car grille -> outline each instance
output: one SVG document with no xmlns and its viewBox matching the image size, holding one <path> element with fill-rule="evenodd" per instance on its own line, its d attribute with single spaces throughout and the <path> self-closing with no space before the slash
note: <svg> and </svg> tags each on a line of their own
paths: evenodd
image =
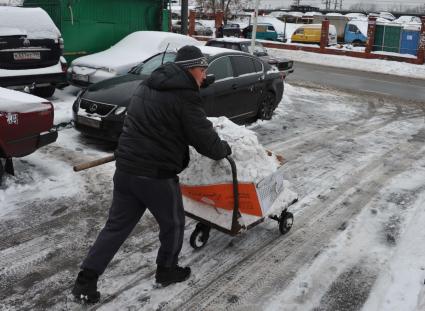
<svg viewBox="0 0 425 311">
<path fill-rule="evenodd" d="M 80 109 L 84 109 L 87 113 L 92 114 L 96 113 L 97 114 L 101 116 L 105 116 L 109 114 L 116 106 L 117 105 L 106 104 L 88 100 L 82 99 L 80 105 Z"/>
</svg>

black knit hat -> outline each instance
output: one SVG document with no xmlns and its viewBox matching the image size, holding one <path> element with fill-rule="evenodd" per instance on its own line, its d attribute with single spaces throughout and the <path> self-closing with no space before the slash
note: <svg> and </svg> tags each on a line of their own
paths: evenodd
<svg viewBox="0 0 425 311">
<path fill-rule="evenodd" d="M 206 58 L 198 47 L 190 45 L 186 45 L 178 50 L 177 55 L 175 61 L 175 63 L 181 66 L 186 69 L 196 67 L 208 67 L 208 63 Z"/>
</svg>

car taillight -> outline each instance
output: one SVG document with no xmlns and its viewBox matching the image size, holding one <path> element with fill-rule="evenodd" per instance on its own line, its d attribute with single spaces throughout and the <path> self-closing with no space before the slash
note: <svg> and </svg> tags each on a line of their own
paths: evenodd
<svg viewBox="0 0 425 311">
<path fill-rule="evenodd" d="M 39 112 L 38 114 L 42 116 L 51 115 L 53 110 L 53 105 L 52 103 L 47 101 L 48 102 L 42 102 L 42 104 L 50 106 L 49 107 L 49 109 L 45 110 Z"/>
<path fill-rule="evenodd" d="M 67 63 L 66 59 L 62 56 L 61 55 L 60 60 L 62 72 L 66 72 L 68 68 L 67 67 Z"/>
<path fill-rule="evenodd" d="M 60 37 L 59 40 L 59 47 L 62 51 L 63 53 L 64 47 L 64 41 L 62 37 Z"/>
</svg>

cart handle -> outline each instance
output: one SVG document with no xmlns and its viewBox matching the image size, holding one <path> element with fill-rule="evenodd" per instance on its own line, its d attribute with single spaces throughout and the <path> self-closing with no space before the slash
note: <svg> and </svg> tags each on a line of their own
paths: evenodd
<svg viewBox="0 0 425 311">
<path fill-rule="evenodd" d="M 239 208 L 239 192 L 238 187 L 237 170 L 235 162 L 229 154 L 226 158 L 230 164 L 232 173 L 233 188 L 234 206 L 232 217 L 232 223 L 231 232 L 234 234 L 238 233 L 241 227 L 238 221 L 236 220 L 240 217 Z"/>
</svg>

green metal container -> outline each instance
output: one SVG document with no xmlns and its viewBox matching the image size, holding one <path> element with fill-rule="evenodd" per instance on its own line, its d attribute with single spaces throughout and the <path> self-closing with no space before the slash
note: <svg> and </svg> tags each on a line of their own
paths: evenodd
<svg viewBox="0 0 425 311">
<path fill-rule="evenodd" d="M 163 12 L 164 6 L 163 1 L 153 0 L 24 0 L 24 7 L 41 7 L 49 14 L 61 32 L 64 39 L 65 48 L 64 54 L 68 62 L 80 56 L 98 52 L 106 49 L 120 40 L 127 35 L 135 31 L 144 30 L 169 30 L 163 26 L 170 23 L 164 20 L 170 16 Z"/>
<path fill-rule="evenodd" d="M 384 25 L 379 24 L 376 25 L 375 38 L 373 48 L 374 51 L 382 51 L 398 53 L 400 52 L 401 38 L 402 30 L 402 26 L 394 25 Z"/>
</svg>

